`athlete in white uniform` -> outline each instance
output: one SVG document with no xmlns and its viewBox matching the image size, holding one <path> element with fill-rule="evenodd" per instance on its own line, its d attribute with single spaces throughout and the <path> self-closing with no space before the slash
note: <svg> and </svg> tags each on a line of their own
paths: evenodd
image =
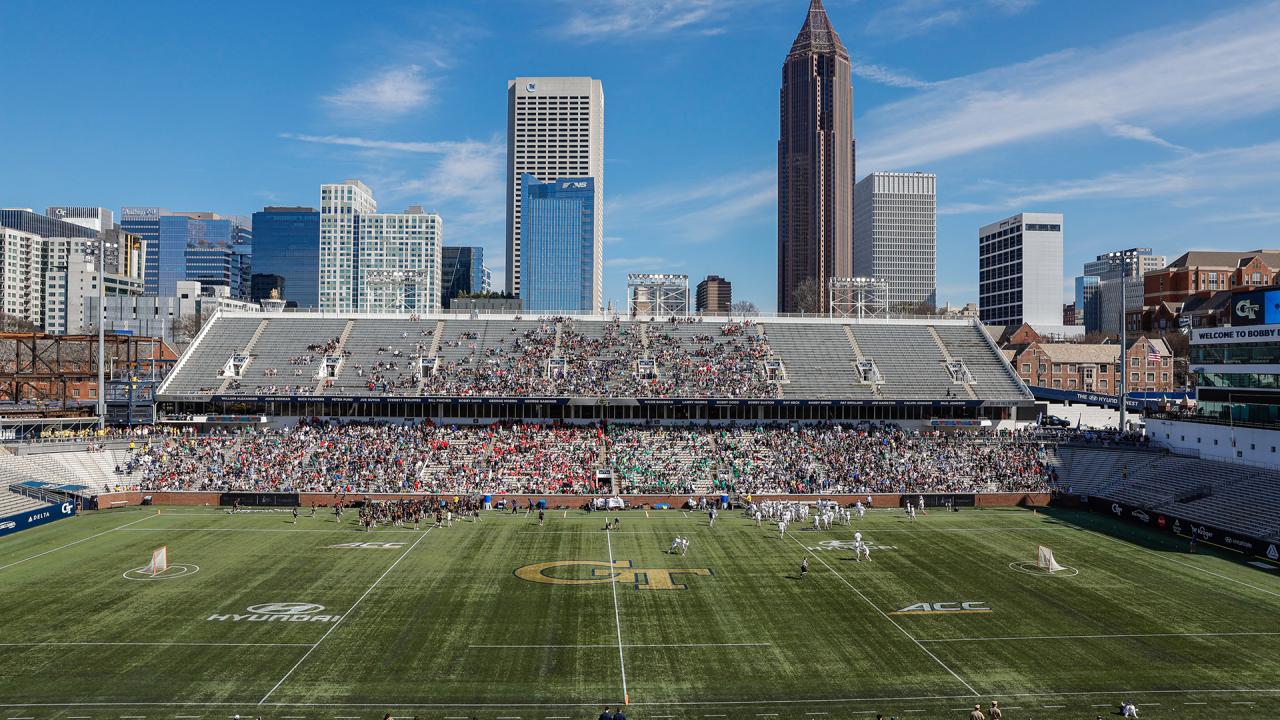
<svg viewBox="0 0 1280 720">
<path fill-rule="evenodd" d="M 779 521 L 778 526 L 780 532 L 780 536 L 785 539 L 785 535 L 787 527 L 787 522 L 784 518 L 783 520 Z"/>
</svg>

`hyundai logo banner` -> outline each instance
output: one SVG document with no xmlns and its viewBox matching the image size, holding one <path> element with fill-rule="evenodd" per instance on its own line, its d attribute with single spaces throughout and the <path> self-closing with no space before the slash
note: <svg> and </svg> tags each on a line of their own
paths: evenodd
<svg viewBox="0 0 1280 720">
<path fill-rule="evenodd" d="M 33 527 L 69 517 L 74 516 L 77 510 L 76 505 L 70 501 L 46 506 L 42 508 L 8 516 L 0 519 L 0 536 L 11 534 Z"/>
</svg>

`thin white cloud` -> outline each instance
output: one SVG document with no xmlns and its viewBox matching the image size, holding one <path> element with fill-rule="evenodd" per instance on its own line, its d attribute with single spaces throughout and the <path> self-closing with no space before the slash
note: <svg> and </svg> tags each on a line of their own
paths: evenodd
<svg viewBox="0 0 1280 720">
<path fill-rule="evenodd" d="M 372 76 L 351 84 L 321 99 L 335 112 L 345 117 L 354 117 L 364 120 L 376 120 L 391 119 L 422 107 L 428 102 L 432 81 L 426 77 L 422 68 L 417 64 L 383 69 Z"/>
<path fill-rule="evenodd" d="M 1156 135 L 1151 129 L 1117 121 L 1102 124 L 1105 133 L 1114 137 L 1151 143 L 1163 147 L 1180 151 L 1189 151 L 1185 147 L 1172 143 Z"/>
<path fill-rule="evenodd" d="M 852 65 L 852 71 L 855 76 L 878 84 L 894 87 L 916 89 L 923 89 L 931 87 L 936 83 L 921 80 L 899 71 L 894 70 L 885 66 L 872 63 L 859 62 L 855 61 Z"/>
<path fill-rule="evenodd" d="M 948 204 L 939 208 L 939 215 L 953 215 L 1032 208 L 1079 200 L 1103 202 L 1111 200 L 1158 199 L 1183 207 L 1206 203 L 1207 193 L 1223 193 L 1212 205 L 1220 210 L 1224 203 L 1254 201 L 1254 193 L 1269 194 L 1280 182 L 1280 140 L 1270 143 L 1189 154 L 1172 161 L 1153 164 L 1133 170 L 1108 173 L 1093 177 L 1006 188 L 1001 196 L 986 202 L 964 202 Z M 1271 219 L 1256 213 L 1236 213 L 1236 218 L 1263 221 Z"/>
<path fill-rule="evenodd" d="M 607 220 L 611 227 L 622 229 L 624 235 L 660 233 L 663 237 L 686 242 L 708 242 L 722 239 L 740 231 L 744 224 L 757 222 L 776 209 L 776 173 L 773 169 L 746 173 L 735 173 L 676 186 L 664 184 L 619 197 L 609 202 Z"/>
<path fill-rule="evenodd" d="M 586 42 L 604 41 L 621 37 L 656 36 L 680 32 L 695 32 L 701 34 L 718 34 L 724 31 L 723 23 L 732 10 L 756 0 L 577 0 L 569 3 L 575 10 L 558 29 L 560 34 Z"/>
<path fill-rule="evenodd" d="M 874 35 L 887 35 L 905 37 L 926 33 L 935 29 L 958 25 L 975 17 L 992 11 L 1007 15 L 1021 13 L 1036 4 L 1037 0 L 895 0 L 871 15 L 867 25 L 867 32 Z"/>
<path fill-rule="evenodd" d="M 1274 79 L 1280 76 L 1280 3 L 1271 2 L 1214 17 L 1189 27 L 1171 28 L 1130 36 L 1103 48 L 1057 53 L 1028 62 L 951 80 L 901 101 L 884 105 L 860 119 L 860 168 L 880 170 L 915 169 L 943 159 L 1090 127 L 1115 127 L 1116 122 L 1139 128 L 1212 122 L 1254 116 L 1280 108 L 1280 92 L 1275 92 Z"/>
</svg>

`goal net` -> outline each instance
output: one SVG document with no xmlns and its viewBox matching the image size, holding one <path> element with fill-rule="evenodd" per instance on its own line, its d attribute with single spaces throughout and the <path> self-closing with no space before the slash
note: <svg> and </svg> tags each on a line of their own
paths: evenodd
<svg viewBox="0 0 1280 720">
<path fill-rule="evenodd" d="M 1052 550 L 1044 546 L 1038 546 L 1037 559 L 1037 566 L 1041 569 L 1051 573 L 1059 571 L 1064 568 L 1056 562 Z"/>
<path fill-rule="evenodd" d="M 151 562 L 144 571 L 153 576 L 163 573 L 167 570 L 167 546 L 163 546 L 153 551 Z"/>
</svg>

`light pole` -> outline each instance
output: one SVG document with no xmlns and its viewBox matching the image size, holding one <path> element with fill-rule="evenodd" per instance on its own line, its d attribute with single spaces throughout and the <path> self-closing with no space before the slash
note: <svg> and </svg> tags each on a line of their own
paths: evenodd
<svg viewBox="0 0 1280 720">
<path fill-rule="evenodd" d="M 84 252 L 87 258 L 96 258 L 96 274 L 97 300 L 95 324 L 97 325 L 97 387 L 96 398 L 97 426 L 99 430 L 105 429 L 106 397 L 104 341 L 105 296 L 104 277 L 105 241 L 100 237 L 95 240 L 86 242 Z"/>
<path fill-rule="evenodd" d="M 1127 339 L 1127 289 L 1122 278 L 1121 283 L 1121 320 L 1119 357 L 1120 355 L 1119 400 L 1120 409 L 1118 430 L 1121 434 L 1125 432 L 1127 406 L 1127 378 L 1128 374 Z"/>
</svg>

